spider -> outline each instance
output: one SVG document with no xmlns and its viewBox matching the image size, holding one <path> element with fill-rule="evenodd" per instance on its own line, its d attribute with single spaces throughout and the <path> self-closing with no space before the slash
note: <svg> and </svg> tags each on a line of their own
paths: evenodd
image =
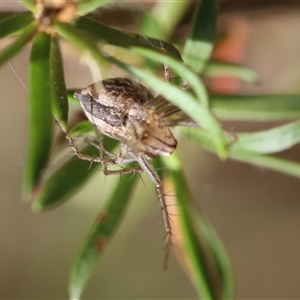
<svg viewBox="0 0 300 300">
<path fill-rule="evenodd" d="M 156 171 L 149 161 L 157 155 L 168 156 L 174 152 L 178 143 L 168 127 L 178 125 L 198 126 L 184 114 L 180 117 L 174 118 L 173 115 L 180 112 L 179 108 L 172 104 L 160 95 L 154 97 L 147 88 L 131 79 L 123 78 L 112 78 L 100 81 L 90 85 L 79 92 L 75 92 L 75 97 L 79 100 L 82 108 L 87 118 L 96 128 L 101 133 L 114 139 L 119 140 L 121 144 L 119 153 L 115 155 L 106 151 L 101 142 L 101 136 L 99 145 L 92 144 L 99 149 L 100 157 L 94 157 L 83 154 L 79 152 L 77 147 L 71 137 L 67 136 L 70 144 L 76 156 L 81 159 L 93 162 L 101 163 L 104 175 L 118 174 L 122 174 L 145 171 L 155 186 L 163 217 L 166 233 L 166 258 L 167 258 L 172 240 L 172 229 L 168 212 L 163 185 Z M 139 166 L 115 170 L 108 170 L 108 165 L 118 165 L 132 162 L 137 162 Z M 164 65 L 165 77 L 166 81 L 170 81 L 169 71 L 168 67 Z"/>
</svg>

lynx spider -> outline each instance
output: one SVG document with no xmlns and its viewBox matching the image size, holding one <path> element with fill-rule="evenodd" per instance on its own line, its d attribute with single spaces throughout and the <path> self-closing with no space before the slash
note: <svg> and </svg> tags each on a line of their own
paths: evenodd
<svg viewBox="0 0 300 300">
<path fill-rule="evenodd" d="M 80 153 L 72 138 L 67 134 L 68 140 L 76 156 L 80 159 L 101 164 L 105 175 L 135 173 L 144 171 L 155 185 L 163 217 L 166 234 L 166 243 L 165 264 L 166 264 L 172 242 L 172 230 L 163 187 L 162 183 L 156 171 L 149 161 L 152 158 L 158 155 L 168 156 L 174 152 L 177 146 L 177 142 L 170 130 L 169 126 L 181 125 L 190 126 L 198 126 L 186 116 L 176 119 L 168 118 L 181 110 L 159 95 L 155 97 L 142 85 L 132 80 L 124 78 L 111 78 L 92 84 L 81 91 L 75 93 L 75 97 L 79 99 L 82 108 L 90 122 L 95 126 L 98 131 L 121 142 L 120 152 L 116 155 L 108 152 L 103 148 L 101 135 L 99 138 L 99 145 L 92 144 L 99 149 L 100 157 L 94 157 Z M 117 170 L 108 170 L 108 165 L 118 165 L 128 163 L 134 161 L 138 162 L 139 166 Z M 164 64 L 164 75 L 166 81 L 170 81 L 169 67 Z"/>
</svg>

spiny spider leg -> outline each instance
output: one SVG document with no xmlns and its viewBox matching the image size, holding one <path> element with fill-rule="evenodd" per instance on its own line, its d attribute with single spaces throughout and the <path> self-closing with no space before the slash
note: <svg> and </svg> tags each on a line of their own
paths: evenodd
<svg viewBox="0 0 300 300">
<path fill-rule="evenodd" d="M 166 270 L 167 266 L 167 263 L 170 252 L 170 248 L 172 244 L 172 228 L 170 222 L 170 217 L 168 211 L 166 202 L 165 195 L 162 183 L 157 173 L 146 157 L 142 154 L 136 157 L 136 158 L 140 166 L 150 178 L 151 180 L 154 184 L 156 188 L 157 194 L 163 216 L 164 224 L 166 232 L 166 244 L 165 248 L 166 252 L 165 253 L 164 267 Z"/>
<path fill-rule="evenodd" d="M 181 110 L 162 96 L 154 97 L 149 90 L 142 85 L 132 80 L 125 78 L 110 78 L 95 83 L 85 88 L 80 92 L 76 92 L 75 96 L 79 101 L 89 121 L 97 127 L 97 131 L 121 142 L 120 152 L 115 156 L 107 153 L 101 142 L 97 147 L 100 153 L 100 157 L 96 158 L 80 153 L 73 141 L 69 137 L 69 142 L 78 158 L 94 162 L 100 162 L 105 175 L 133 173 L 143 171 L 148 175 L 155 186 L 163 217 L 166 233 L 166 241 L 165 268 L 172 243 L 172 229 L 166 201 L 166 197 L 162 183 L 156 171 L 150 162 L 150 158 L 160 155 L 165 156 L 171 155 L 176 150 L 177 142 L 169 128 L 166 122 L 167 118 Z M 117 170 L 108 170 L 108 166 L 127 163 L 137 161 L 139 166 Z M 169 67 L 164 63 L 164 75 L 167 82 L 171 82 Z"/>
<path fill-rule="evenodd" d="M 87 161 L 101 163 L 102 160 L 100 158 L 91 156 L 91 155 L 84 154 L 80 152 L 79 151 L 72 137 L 70 137 L 68 133 L 66 133 L 66 137 L 71 147 L 74 152 L 74 153 L 79 159 Z"/>
<path fill-rule="evenodd" d="M 89 144 L 93 146 L 100 151 L 100 156 L 99 157 L 104 159 L 104 154 L 112 158 L 116 158 L 117 156 L 116 154 L 111 152 L 107 150 L 103 147 L 102 138 L 102 136 L 100 140 L 98 137 L 98 144 L 93 141 L 90 140 L 86 138 L 83 138 L 84 141 Z"/>
<path fill-rule="evenodd" d="M 170 70 L 168 65 L 166 64 L 163 65 L 164 73 L 165 81 L 168 82 L 172 81 L 171 80 L 170 75 Z"/>
<path fill-rule="evenodd" d="M 80 152 L 79 151 L 73 139 L 67 134 L 66 135 L 66 136 L 71 147 L 77 157 L 82 160 L 99 163 L 102 165 L 103 171 L 105 175 L 119 175 L 133 173 L 138 173 L 143 171 L 141 167 L 139 166 L 129 168 L 125 168 L 120 170 L 108 170 L 107 167 L 109 165 L 117 165 L 132 162 L 137 160 L 135 159 L 125 159 L 121 160 L 117 158 L 115 159 L 108 159 L 99 157 L 95 157 L 90 155 L 84 154 Z M 99 149 L 98 147 L 95 148 Z"/>
</svg>

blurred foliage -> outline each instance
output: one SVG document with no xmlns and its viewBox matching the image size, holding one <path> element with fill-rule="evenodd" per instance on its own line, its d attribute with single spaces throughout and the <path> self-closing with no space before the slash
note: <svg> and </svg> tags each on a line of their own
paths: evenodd
<svg viewBox="0 0 300 300">
<path fill-rule="evenodd" d="M 28 43 L 32 42 L 29 70 L 29 140 L 26 163 L 24 168 L 23 197 L 33 200 L 33 211 L 43 211 L 55 205 L 59 205 L 80 188 L 93 173 L 97 165 L 73 157 L 45 179 L 43 175 L 52 154 L 59 152 L 60 145 L 53 143 L 53 120 L 57 122 L 63 132 L 78 138 L 94 130 L 86 121 L 76 124 L 69 122 L 69 103 L 76 103 L 72 93 L 66 89 L 59 39 L 63 38 L 83 51 L 103 70 L 109 65 L 114 64 L 172 102 L 202 127 L 196 132 L 188 133 L 186 129 L 182 130 L 206 149 L 217 154 L 222 159 L 230 158 L 265 167 L 300 178 L 300 164 L 273 155 L 297 144 L 300 138 L 299 120 L 260 132 L 244 133 L 225 133 L 217 117 L 226 120 L 277 121 L 297 119 L 300 112 L 299 95 L 218 95 L 208 92 L 202 78 L 207 77 L 229 76 L 253 83 L 257 81 L 257 75 L 246 67 L 218 61 L 212 61 L 211 56 L 215 42 L 218 0 L 202 0 L 195 9 L 190 34 L 183 45 L 179 45 L 180 51 L 167 41 L 191 4 L 187 1 L 156 2 L 141 20 L 139 33 L 131 34 L 121 31 L 85 16 L 110 1 L 37 1 L 19 1 L 29 10 L 0 20 L 0 37 L 15 36 L 14 41 L 0 52 L 0 65 L 6 63 Z M 165 182 L 171 181 L 175 189 L 178 206 L 182 254 L 188 267 L 188 273 L 201 299 L 231 299 L 233 295 L 233 285 L 229 261 L 219 240 L 208 222 L 196 210 L 183 175 L 180 160 L 174 155 L 159 162 L 167 166 L 169 171 L 164 177 Z M 97 261 L 117 226 L 135 186 L 136 176 L 124 175 L 123 180 L 116 185 L 103 210 L 99 214 L 80 252 L 72 270 L 69 288 L 70 298 L 79 299 Z M 161 64 L 167 64 L 175 75 L 189 83 L 189 88 L 183 91 L 177 81 L 167 82 L 155 74 Z M 125 63 L 107 52 L 107 44 L 112 48 L 134 53 L 144 64 L 137 66 Z M 113 151 L 117 145 L 116 141 L 106 138 L 106 150 Z M 81 152 L 97 156 L 97 149 L 90 145 Z"/>
</svg>

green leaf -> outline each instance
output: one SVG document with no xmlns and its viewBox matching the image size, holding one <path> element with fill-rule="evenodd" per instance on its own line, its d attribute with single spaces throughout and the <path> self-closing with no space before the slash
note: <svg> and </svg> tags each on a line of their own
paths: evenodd
<svg viewBox="0 0 300 300">
<path fill-rule="evenodd" d="M 84 15 L 94 11 L 95 10 L 100 7 L 107 3 L 111 2 L 111 0 L 86 0 L 84 1 L 78 1 L 78 14 L 80 15 Z"/>
<path fill-rule="evenodd" d="M 74 95 L 77 90 L 71 89 L 73 90 L 67 90 L 68 101 L 77 106 L 80 107 L 80 103 L 79 101 Z"/>
<path fill-rule="evenodd" d="M 42 174 L 47 165 L 50 154 L 52 140 L 53 122 L 51 110 L 50 77 L 50 60 L 51 40 L 50 36 L 44 33 L 39 33 L 34 37 L 30 61 L 29 72 L 29 141 L 23 181 L 23 195 L 26 199 L 31 196 L 34 188 L 36 189 Z"/>
<path fill-rule="evenodd" d="M 19 0 L 24 7 L 33 12 L 35 12 L 36 8 L 36 0 Z"/>
<path fill-rule="evenodd" d="M 232 299 L 232 292 L 233 294 L 231 271 L 227 256 L 219 240 L 208 222 L 204 221 L 198 213 L 195 207 L 186 182 L 182 172 L 182 168 L 175 152 L 171 157 L 163 158 L 164 164 L 168 169 L 175 189 L 178 208 L 179 221 L 181 230 L 177 233 L 182 237 L 183 245 L 183 255 L 185 255 L 184 261 L 188 260 L 189 272 L 193 283 L 198 293 L 200 299 Z M 175 218 L 172 223 L 176 223 Z"/>
<path fill-rule="evenodd" d="M 76 157 L 73 157 L 48 178 L 45 183 L 41 185 L 38 192 L 33 200 L 32 205 L 32 210 L 36 212 L 41 212 L 61 204 L 73 193 L 77 190 L 87 181 L 97 168 L 99 168 L 99 164 L 95 163 L 91 164 L 90 162 L 81 160 Z M 92 146 L 88 146 L 81 152 L 90 155 L 97 155 L 99 151 Z"/>
<path fill-rule="evenodd" d="M 196 216 L 196 220 L 198 224 L 197 229 L 202 232 L 209 245 L 210 250 L 212 254 L 214 261 L 219 272 L 219 275 L 222 287 L 220 292 L 221 296 L 221 299 L 234 299 L 234 282 L 233 277 L 230 260 L 220 239 L 217 235 L 214 229 L 207 219 Z M 194 210 L 196 211 L 196 207 Z"/>
<path fill-rule="evenodd" d="M 220 118 L 226 120 L 236 120 L 259 121 L 275 121 L 291 119 L 300 117 L 300 95 L 294 94 L 283 94 L 281 95 L 234 95 L 226 96 L 212 95 L 210 96 L 212 111 Z"/>
<path fill-rule="evenodd" d="M 22 50 L 25 45 L 31 40 L 36 33 L 38 28 L 38 26 L 37 22 L 33 22 L 24 29 L 18 38 L 3 50 L 0 54 L 0 66 L 7 61 L 21 50 Z"/>
<path fill-rule="evenodd" d="M 112 57 L 106 58 L 131 74 L 139 78 L 150 87 L 154 89 L 185 112 L 195 121 L 201 124 L 203 128 L 207 129 L 211 136 L 211 140 L 215 145 L 219 155 L 222 157 L 226 156 L 226 142 L 221 125 L 219 123 L 211 113 L 207 107 L 203 107 L 195 97 L 189 92 L 181 90 L 179 87 L 175 86 L 171 83 L 164 82 L 163 80 L 156 76 L 140 69 L 125 64 Z M 171 58 L 149 50 L 143 49 L 136 49 L 136 51 L 145 56 L 156 60 L 163 61 L 170 65 L 170 67 L 176 70 L 177 66 L 181 71 L 179 75 L 186 76 L 190 79 L 192 72 L 187 69 L 183 64 L 181 69 L 181 66 L 177 61 Z M 200 87 L 201 85 L 200 78 L 198 80 Z M 193 85 L 197 83 L 193 81 Z"/>
<path fill-rule="evenodd" d="M 128 203 L 132 192 L 134 188 L 136 180 L 139 176 L 132 176 L 132 174 L 128 174 L 122 176 L 118 182 L 111 196 L 102 210 L 99 214 L 80 252 L 72 269 L 69 285 L 69 294 L 71 299 L 79 299 L 88 280 L 91 275 L 91 273 L 102 253 L 106 247 L 110 238 L 115 231 L 118 225 Z"/>
<path fill-rule="evenodd" d="M 221 62 L 209 62 L 206 66 L 203 72 L 204 76 L 215 77 L 221 76 L 228 77 L 233 77 L 252 83 L 257 83 L 258 81 L 258 77 L 256 73 L 250 69 L 246 67 L 239 65 L 229 63 Z"/>
<path fill-rule="evenodd" d="M 159 40 L 136 34 L 132 34 L 124 32 L 118 30 L 86 17 L 81 17 L 73 21 L 74 26 L 78 29 L 84 31 L 95 39 L 95 42 L 104 41 L 109 44 L 127 49 L 131 49 L 133 47 L 139 47 L 146 48 L 162 52 L 179 60 L 182 60 L 179 51 L 171 44 L 164 41 Z"/>
<path fill-rule="evenodd" d="M 265 167 L 271 170 L 277 171 L 288 175 L 293 176 L 300 178 L 300 164 L 296 162 L 291 161 L 273 156 L 260 154 L 241 149 L 237 149 L 233 147 L 229 148 L 228 157 L 233 159 L 239 161 L 247 163 L 261 167 Z M 201 129 L 197 129 L 197 132 L 183 128 L 182 131 L 186 133 L 188 137 L 193 139 L 200 143 L 202 147 L 211 152 L 216 152 L 215 148 L 211 142 L 211 139 L 208 133 Z"/>
<path fill-rule="evenodd" d="M 141 55 L 151 59 L 162 64 L 166 63 L 173 71 L 177 73 L 180 77 L 185 79 L 193 90 L 197 97 L 199 102 L 204 106 L 208 107 L 209 103 L 208 95 L 206 88 L 204 84 L 197 74 L 194 72 L 182 62 L 174 59 L 174 58 L 166 56 L 160 53 L 155 52 L 152 50 L 140 48 L 134 48 L 133 50 L 137 53 Z"/>
<path fill-rule="evenodd" d="M 60 126 L 63 131 L 66 132 L 68 124 L 68 99 L 65 82 L 64 76 L 63 63 L 58 41 L 57 37 L 54 35 L 52 35 L 51 46 L 51 57 L 50 61 L 51 67 L 50 66 L 51 72 L 51 85 L 52 107 L 52 112 L 54 117 Z"/>
<path fill-rule="evenodd" d="M 271 170 L 277 171 L 287 175 L 294 176 L 300 178 L 300 165 L 299 163 L 276 157 L 275 156 L 263 155 L 246 151 L 234 151 L 229 153 L 229 157 L 239 161 L 259 166 L 260 167 L 265 167 Z"/>
<path fill-rule="evenodd" d="M 69 135 L 72 137 L 78 137 L 88 133 L 95 133 L 95 129 L 93 125 L 90 121 L 86 120 L 88 121 L 83 121 L 77 124 L 73 127 L 71 129 L 69 132 Z"/>
<path fill-rule="evenodd" d="M 88 180 L 95 170 L 100 168 L 99 164 L 81 160 L 81 159 L 74 157 L 69 160 L 50 176 L 46 181 L 41 184 L 38 192 L 35 196 L 32 206 L 33 211 L 38 212 L 44 211 L 53 207 L 61 204 L 71 195 L 77 190 L 81 188 L 84 183 Z M 80 152 L 93 157 L 99 156 L 99 150 L 90 145 Z M 105 139 L 105 149 L 112 151 L 118 143 L 117 141 L 109 138 Z"/>
<path fill-rule="evenodd" d="M 34 21 L 34 18 L 31 12 L 23 12 L 14 15 L 10 17 L 0 20 L 0 38 L 14 33 L 25 27 Z"/>
<path fill-rule="evenodd" d="M 237 143 L 233 144 L 232 148 L 237 149 L 242 149 L 257 153 L 266 154 L 279 152 L 290 148 L 300 142 L 300 120 L 295 122 L 291 123 L 280 126 L 266 130 L 261 131 L 252 133 L 245 133 L 237 134 L 238 138 Z"/>
<path fill-rule="evenodd" d="M 67 40 L 78 47 L 86 52 L 88 52 L 91 56 L 99 65 L 99 66 L 103 66 L 107 63 L 104 57 L 99 51 L 96 45 L 92 39 L 90 35 L 84 33 L 74 28 L 68 24 L 57 22 L 56 21 L 55 26 L 55 27 L 58 33 Z"/>
<path fill-rule="evenodd" d="M 157 1 L 150 12 L 145 12 L 143 16 L 140 32 L 148 36 L 155 37 L 161 39 L 168 40 L 172 34 L 175 28 L 181 20 L 183 16 L 186 12 L 190 5 L 190 1 Z"/>
<path fill-rule="evenodd" d="M 218 11 L 218 0 L 201 0 L 201 3 L 198 2 L 197 9 L 194 17 L 192 31 L 191 35 L 186 42 L 184 47 L 183 54 L 184 61 L 198 73 L 201 73 L 205 67 L 211 55 L 215 39 L 216 23 Z"/>
</svg>

